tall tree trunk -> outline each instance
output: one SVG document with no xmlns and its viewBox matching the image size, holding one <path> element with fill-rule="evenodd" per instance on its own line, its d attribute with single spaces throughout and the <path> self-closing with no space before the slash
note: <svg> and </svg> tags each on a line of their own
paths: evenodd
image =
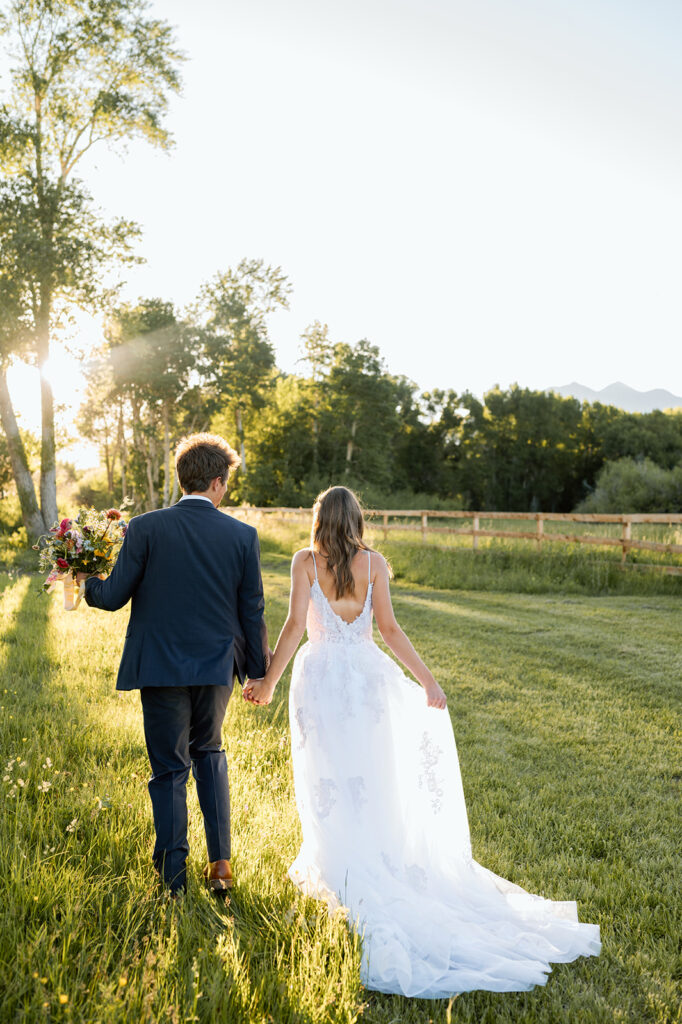
<svg viewBox="0 0 682 1024">
<path fill-rule="evenodd" d="M 345 473 L 348 474 L 350 473 L 352 459 L 354 448 L 354 442 L 357 426 L 357 422 L 354 418 L 351 428 L 351 436 L 347 443 L 346 458 L 346 464 Z"/>
<path fill-rule="evenodd" d="M 105 426 L 104 446 L 105 462 L 107 477 L 107 482 L 108 490 L 113 502 L 114 499 L 114 480 L 115 450 L 111 450 L 109 442 L 109 437 L 107 428 Z"/>
<path fill-rule="evenodd" d="M 149 510 L 155 510 L 157 506 L 156 486 L 155 481 L 158 477 L 158 473 L 156 463 L 156 446 L 153 436 L 149 435 L 147 444 L 146 469 L 148 489 Z"/>
<path fill-rule="evenodd" d="M 16 485 L 24 524 L 29 541 L 33 543 L 48 528 L 43 519 L 37 500 L 34 485 L 10 396 L 5 371 L 0 369 L 0 417 L 7 440 L 12 470 Z"/>
<path fill-rule="evenodd" d="M 123 419 L 123 402 L 119 402 L 118 436 L 117 440 L 121 470 L 121 480 L 122 502 L 125 501 L 128 495 L 127 490 L 127 458 L 128 458 Z"/>
<path fill-rule="evenodd" d="M 241 409 L 238 406 L 235 411 L 235 415 L 237 434 L 239 439 L 239 443 L 241 463 L 241 470 L 244 476 L 247 472 L 243 426 L 242 413 Z"/>
<path fill-rule="evenodd" d="M 41 407 L 41 457 L 40 480 L 40 500 L 42 515 L 45 523 L 51 525 L 58 520 L 56 485 L 56 459 L 54 413 L 54 402 L 52 388 L 49 382 L 43 373 L 44 364 L 40 366 Z"/>
<path fill-rule="evenodd" d="M 177 473 L 174 469 L 173 474 L 173 484 L 170 501 L 170 504 L 173 505 L 177 502 L 178 498 L 179 485 Z"/>
<path fill-rule="evenodd" d="M 318 417 L 320 402 L 319 387 L 313 376 L 313 412 L 312 425 L 313 445 L 312 472 L 316 478 L 318 471 L 319 430 Z"/>
<path fill-rule="evenodd" d="M 41 289 L 41 299 L 39 313 L 37 319 L 37 345 L 38 367 L 40 375 L 41 418 L 40 502 L 42 517 L 48 527 L 58 520 L 56 485 L 56 460 L 54 402 L 52 387 L 44 371 L 49 358 L 49 337 L 50 303 L 49 285 L 45 284 Z"/>
<path fill-rule="evenodd" d="M 163 402 L 163 409 L 162 413 L 163 421 L 164 451 L 164 473 L 163 496 L 163 508 L 169 507 L 170 481 L 170 442 L 169 419 L 168 400 Z"/>
<path fill-rule="evenodd" d="M 36 194 L 41 229 L 43 254 L 41 278 L 39 282 L 39 301 L 36 318 L 37 360 L 40 376 L 41 406 L 41 440 L 40 501 L 43 520 L 49 526 L 58 520 L 56 484 L 56 456 L 54 414 L 54 399 L 51 385 L 45 376 L 44 369 L 49 359 L 50 337 L 50 326 L 53 297 L 53 242 L 54 226 L 53 213 L 45 199 L 45 182 L 42 157 L 42 109 L 43 95 L 34 80 L 35 100 L 35 127 L 34 140 L 36 160 L 35 176 Z"/>
<path fill-rule="evenodd" d="M 179 487 L 179 482 L 177 472 L 175 466 L 175 461 L 173 457 L 172 464 L 172 491 L 170 501 L 171 506 L 176 503 L 178 499 Z"/>
</svg>

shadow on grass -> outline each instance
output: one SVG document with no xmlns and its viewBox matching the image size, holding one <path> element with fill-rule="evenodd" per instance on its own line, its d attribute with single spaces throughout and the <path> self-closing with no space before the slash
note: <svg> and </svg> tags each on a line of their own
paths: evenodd
<svg viewBox="0 0 682 1024">
<path fill-rule="evenodd" d="M 12 692 L 16 689 L 20 704 L 27 697 L 35 698 L 49 681 L 49 674 L 54 666 L 48 650 L 48 633 L 50 602 L 46 595 L 40 592 L 38 578 L 31 576 L 9 629 L 1 634 L 1 641 L 6 654 L 1 673 L 7 687 Z M 4 595 L 9 588 L 22 585 L 14 576 L 2 577 L 0 594 Z"/>
</svg>

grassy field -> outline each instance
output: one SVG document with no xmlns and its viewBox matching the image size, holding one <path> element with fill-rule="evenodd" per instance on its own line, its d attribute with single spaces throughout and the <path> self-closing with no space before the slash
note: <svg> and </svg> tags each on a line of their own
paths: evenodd
<svg viewBox="0 0 682 1024">
<path fill-rule="evenodd" d="M 170 1022 L 251 1022 L 265 1024 L 368 1021 L 372 1024 L 523 1024 L 527 1022 L 681 1022 L 679 789 L 682 773 L 680 696 L 681 626 L 678 597 L 646 594 L 609 597 L 440 590 L 398 580 L 393 591 L 397 614 L 447 690 L 458 743 L 476 858 L 498 873 L 544 896 L 578 899 L 581 919 L 600 923 L 604 947 L 601 958 L 556 967 L 546 987 L 524 994 L 465 993 L 452 1001 L 423 1002 L 369 993 L 358 985 L 359 943 L 339 918 L 329 919 L 316 903 L 299 897 L 284 875 L 300 841 L 289 766 L 286 677 L 269 709 L 248 708 L 236 695 L 228 710 L 225 736 L 231 773 L 236 891 L 229 911 L 212 901 L 199 884 L 205 846 L 195 792 L 190 792 L 191 865 L 189 894 L 176 905 L 156 893 L 149 861 L 153 831 L 146 787 L 148 772 L 137 694 L 116 694 L 113 686 L 128 613 L 62 612 L 57 599 L 40 596 L 36 577 L 0 576 L 1 632 L 0 732 L 2 779 L 0 910 L 1 1021 Z M 285 614 L 289 559 L 272 544 L 263 557 L 269 625 L 275 636 Z"/>
<path fill-rule="evenodd" d="M 472 551 L 470 538 L 453 536 L 435 537 L 430 533 L 426 544 L 413 532 L 390 532 L 387 541 L 383 540 L 381 530 L 369 521 L 366 538 L 389 558 L 397 579 L 444 589 L 506 592 L 511 593 L 551 593 L 605 595 L 682 595 L 682 575 L 666 575 L 659 571 L 622 569 L 620 549 L 547 542 L 540 551 L 531 540 L 481 539 L 478 552 Z M 275 520 L 251 513 L 247 519 L 261 531 L 263 550 L 286 554 L 309 543 L 309 518 L 307 514 L 296 520 Z M 675 544 L 682 543 L 681 529 L 647 525 L 632 527 L 640 538 Z M 682 556 L 642 551 L 628 555 L 629 562 L 679 565 L 682 569 Z M 572 524 L 573 532 L 613 533 L 613 526 Z M 500 528 L 518 528 L 519 523 L 499 521 Z M 564 528 L 564 524 L 547 523 L 547 532 L 557 532 L 556 527 Z"/>
</svg>

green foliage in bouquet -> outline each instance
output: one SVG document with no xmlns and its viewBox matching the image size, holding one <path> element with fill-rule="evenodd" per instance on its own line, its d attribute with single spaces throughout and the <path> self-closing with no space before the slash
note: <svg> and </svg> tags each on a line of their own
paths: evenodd
<svg viewBox="0 0 682 1024">
<path fill-rule="evenodd" d="M 113 567 L 128 526 L 117 508 L 100 511 L 90 507 L 79 509 L 75 519 L 66 518 L 53 526 L 49 533 L 40 538 L 34 549 L 39 551 L 39 571 L 48 573 L 43 589 L 50 593 L 58 579 L 71 575 L 75 578 L 77 573 L 98 574 L 108 574 Z"/>
</svg>

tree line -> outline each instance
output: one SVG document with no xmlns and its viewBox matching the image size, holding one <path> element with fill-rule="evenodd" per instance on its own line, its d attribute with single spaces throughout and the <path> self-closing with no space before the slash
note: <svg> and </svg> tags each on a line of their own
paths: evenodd
<svg viewBox="0 0 682 1024">
<path fill-rule="evenodd" d="M 615 474 L 624 477 L 634 498 L 633 474 L 640 477 L 638 503 L 648 511 L 682 508 L 679 483 L 682 460 L 682 410 L 634 415 L 617 408 L 519 387 L 493 388 L 483 398 L 450 389 L 422 392 L 411 380 L 391 373 L 377 348 L 365 339 L 352 344 L 331 340 L 328 326 L 316 321 L 301 336 L 299 373 L 279 371 L 267 324 L 268 313 L 287 304 L 291 288 L 281 269 L 245 260 L 237 268 L 215 276 L 182 317 L 169 302 L 152 299 L 114 309 L 108 321 L 105 345 L 88 371 L 90 391 L 79 420 L 80 433 L 99 444 L 107 473 L 106 498 L 131 500 L 139 510 L 157 508 L 178 498 L 170 453 L 181 434 L 206 428 L 224 433 L 241 452 L 241 465 L 231 484 L 230 500 L 258 505 L 309 506 L 320 489 L 341 481 L 359 490 L 367 504 L 376 507 L 443 507 L 519 511 L 570 511 L 585 502 L 599 512 L 601 478 L 613 501 Z M 616 489 L 619 501 L 628 503 L 628 492 Z"/>
</svg>

